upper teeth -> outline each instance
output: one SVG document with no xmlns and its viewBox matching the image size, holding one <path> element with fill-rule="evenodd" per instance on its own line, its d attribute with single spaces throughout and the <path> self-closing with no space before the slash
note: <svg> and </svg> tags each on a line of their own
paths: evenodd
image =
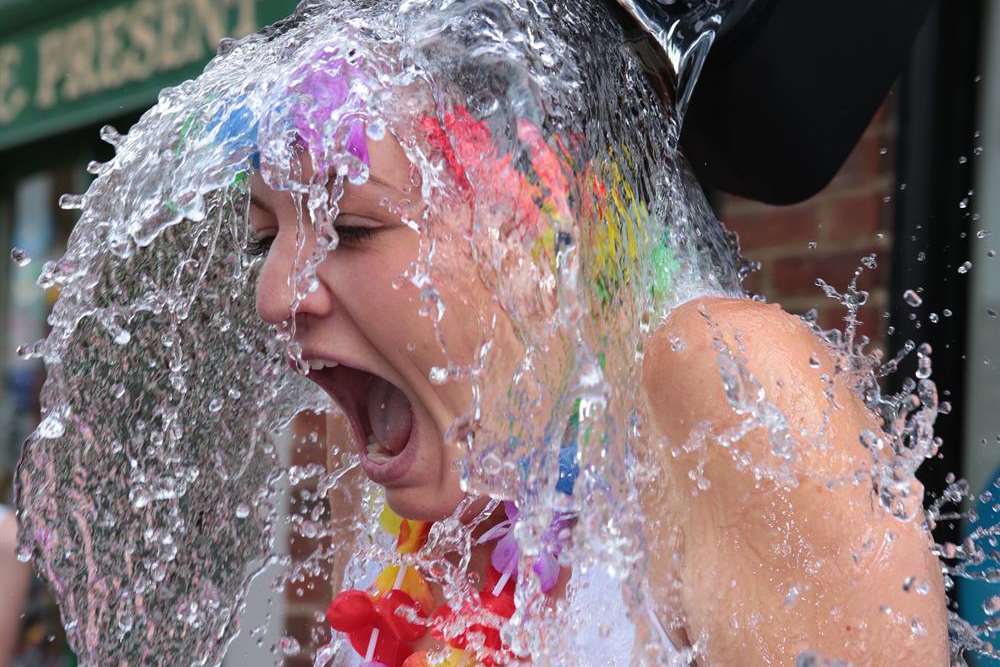
<svg viewBox="0 0 1000 667">
<path fill-rule="evenodd" d="M 317 371 L 338 366 L 337 362 L 321 360 L 322 359 L 313 359 L 308 361 L 308 363 L 310 370 Z"/>
</svg>

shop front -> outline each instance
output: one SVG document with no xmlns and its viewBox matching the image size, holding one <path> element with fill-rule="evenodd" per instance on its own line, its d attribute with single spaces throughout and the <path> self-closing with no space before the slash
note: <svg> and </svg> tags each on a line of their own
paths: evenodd
<svg viewBox="0 0 1000 667">
<path fill-rule="evenodd" d="M 44 292 L 34 284 L 45 263 L 62 255 L 76 216 L 58 207 L 60 195 L 85 191 L 92 177 L 87 173 L 88 162 L 109 160 L 113 148 L 100 140 L 100 127 L 109 124 L 125 132 L 156 99 L 160 90 L 196 76 L 215 52 L 220 39 L 244 36 L 291 13 L 297 1 L 293 0 L 0 0 L 0 244 L 6 251 L 16 248 L 16 259 L 0 262 L 0 478 L 0 503 L 10 503 L 11 479 L 22 442 L 38 422 L 38 393 L 45 376 L 41 361 L 21 359 L 17 349 L 46 335 L 46 316 L 57 294 Z M 71 664 L 72 659 L 60 644 L 57 614 L 37 583 L 27 605 L 19 664 L 44 665 Z"/>
</svg>

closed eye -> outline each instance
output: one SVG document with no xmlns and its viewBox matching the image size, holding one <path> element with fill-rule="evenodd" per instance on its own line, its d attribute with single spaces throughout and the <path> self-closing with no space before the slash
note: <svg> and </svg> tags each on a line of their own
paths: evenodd
<svg viewBox="0 0 1000 667">
<path fill-rule="evenodd" d="M 340 245 L 352 246 L 361 244 L 375 236 L 380 229 L 379 227 L 335 225 Z M 257 236 L 249 241 L 246 248 L 246 253 L 252 257 L 261 257 L 267 255 L 275 239 L 275 234 Z"/>
<path fill-rule="evenodd" d="M 375 235 L 379 228 L 371 227 L 337 225 L 336 230 L 340 243 L 359 244 L 370 239 Z"/>
</svg>

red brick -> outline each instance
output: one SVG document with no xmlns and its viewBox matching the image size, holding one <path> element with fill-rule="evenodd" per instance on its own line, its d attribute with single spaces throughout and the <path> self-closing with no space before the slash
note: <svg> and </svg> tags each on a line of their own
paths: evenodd
<svg viewBox="0 0 1000 667">
<path fill-rule="evenodd" d="M 881 179 L 894 171 L 896 157 L 893 152 L 894 142 L 879 134 L 862 137 L 858 144 L 849 155 L 828 188 L 851 187 L 871 184 L 874 180 Z"/>
<path fill-rule="evenodd" d="M 285 620 L 285 635 L 293 637 L 297 640 L 302 650 L 299 655 L 285 658 L 284 667 L 311 667 L 313 663 L 308 657 L 318 648 L 328 643 L 330 638 L 330 631 L 324 622 L 315 620 L 310 612 L 303 613 L 290 613 Z M 324 611 L 326 610 L 317 606 L 315 611 Z"/>
<path fill-rule="evenodd" d="M 741 250 L 750 251 L 786 245 L 800 244 L 804 250 L 808 242 L 818 238 L 820 221 L 816 204 L 807 203 L 788 207 L 759 206 L 736 215 L 727 216 L 723 210 L 723 220 L 725 225 L 739 235 Z"/>
<path fill-rule="evenodd" d="M 881 195 L 863 194 L 838 197 L 827 202 L 828 211 L 825 238 L 832 240 L 855 240 L 869 245 L 874 239 L 876 233 L 888 228 L 891 217 L 892 206 L 884 202 Z"/>
<path fill-rule="evenodd" d="M 308 557 L 313 553 L 320 549 L 328 549 L 331 542 L 331 537 L 315 538 L 307 538 L 301 535 L 299 528 L 293 526 L 290 531 L 289 542 L 289 553 L 294 562 L 300 562 Z"/>
<path fill-rule="evenodd" d="M 855 251 L 847 251 L 826 255 L 806 255 L 787 257 L 775 260 L 773 264 L 772 282 L 773 288 L 770 298 L 778 300 L 786 296 L 805 296 L 816 295 L 821 298 L 823 294 L 816 285 L 816 279 L 821 278 L 843 293 L 859 265 L 861 258 L 870 254 L 881 252 L 875 248 L 866 248 Z M 858 282 L 859 289 L 868 290 L 882 284 L 884 268 L 880 265 L 876 270 L 865 270 L 861 275 Z"/>
<path fill-rule="evenodd" d="M 329 603 L 332 598 L 332 591 L 326 572 L 322 571 L 317 574 L 309 574 L 301 571 L 296 573 L 295 581 L 289 580 L 285 586 L 285 599 L 293 603 L 309 603 L 322 606 Z"/>
<path fill-rule="evenodd" d="M 326 464 L 326 450 L 325 415 L 314 413 L 302 413 L 295 418 L 292 428 L 291 465 L 306 465 L 314 463 L 324 465 Z"/>
<path fill-rule="evenodd" d="M 744 291 L 751 295 L 756 294 L 764 295 L 765 277 L 765 268 L 762 267 L 761 269 L 753 272 L 746 277 L 742 284 Z"/>
</svg>

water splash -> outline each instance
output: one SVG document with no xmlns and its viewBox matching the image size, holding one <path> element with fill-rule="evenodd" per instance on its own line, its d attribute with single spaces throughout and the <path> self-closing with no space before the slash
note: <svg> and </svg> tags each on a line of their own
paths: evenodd
<svg viewBox="0 0 1000 667">
<path fill-rule="evenodd" d="M 319 581 L 367 586 L 380 563 L 419 568 L 454 609 L 471 604 L 476 582 L 468 575 L 473 533 L 504 498 L 516 501 L 521 514 L 515 533 L 526 559 L 537 553 L 556 512 L 575 515 L 572 544 L 559 554 L 561 563 L 623 583 L 637 648 L 621 647 L 630 664 L 682 663 L 703 653 L 702 640 L 678 654 L 667 637 L 675 627 L 644 579 L 649 557 L 639 496 L 656 478 L 643 456 L 657 450 L 636 388 L 646 340 L 675 305 L 705 294 L 736 296 L 747 271 L 676 149 L 681 114 L 723 8 L 707 2 L 707 12 L 669 21 L 663 41 L 677 74 L 676 112 L 663 106 L 604 4 L 584 2 L 555 11 L 539 0 L 461 3 L 444 0 L 308 0 L 288 21 L 243 40 L 226 42 L 202 76 L 167 91 L 126 135 L 105 127 L 100 136 L 117 149 L 113 161 L 88 167 L 97 177 L 86 194 L 62 198 L 62 206 L 82 212 L 64 257 L 45 266 L 39 285 L 60 288 L 47 339 L 27 346 L 25 354 L 44 359 L 49 375 L 42 396 L 45 419 L 27 443 L 18 473 L 23 557 L 32 556 L 59 596 L 68 636 L 83 664 L 218 664 L 233 637 L 249 580 L 266 566 L 283 566 L 276 588 L 294 598 Z M 472 402 L 443 435 L 457 446 L 464 501 L 431 529 L 424 549 L 400 556 L 377 524 L 384 493 L 359 475 L 361 457 L 349 443 L 316 429 L 297 434 L 290 448 L 309 463 L 281 465 L 274 434 L 304 412 L 338 416 L 327 395 L 301 377 L 311 372 L 298 338 L 299 318 L 266 327 L 254 311 L 255 286 L 263 269 L 247 225 L 254 178 L 291 201 L 295 213 L 294 260 L 286 278 L 291 313 L 299 313 L 317 289 L 325 262 L 344 242 L 336 226 L 344 191 L 371 181 L 371 143 L 395 138 L 414 167 L 412 181 L 426 207 L 394 211 L 417 236 L 417 255 L 392 281 L 394 290 L 410 293 L 442 356 L 425 374 L 435 388 L 468 383 Z M 872 454 L 871 483 L 885 507 L 903 520 L 920 511 L 905 481 L 936 448 L 932 420 L 942 409 L 930 378 L 930 351 L 917 347 L 923 375 L 897 395 L 882 395 L 877 382 L 900 361 L 883 362 L 857 334 L 857 313 L 867 298 L 855 276 L 844 295 L 822 282 L 819 287 L 848 308 L 845 331 L 818 331 L 837 352 L 837 373 L 859 377 L 855 389 L 888 425 L 860 439 Z M 707 425 L 684 447 L 733 446 L 752 430 L 765 429 L 774 459 L 744 462 L 755 478 L 797 484 L 791 464 L 802 446 L 824 446 L 823 433 L 797 434 L 749 371 L 740 347 L 718 337 L 714 348 L 727 399 L 741 425 L 718 434 Z M 548 605 L 528 567 L 520 567 L 516 613 L 503 630 L 506 645 L 540 664 L 573 663 L 584 651 L 575 639 L 593 629 L 593 615 L 573 608 L 588 593 L 587 577 L 572 580 L 566 600 Z M 498 352 L 499 321 L 487 307 L 470 310 L 471 355 L 450 342 L 446 319 L 465 305 L 452 289 L 451 253 L 475 257 L 474 276 L 510 320 L 520 354 L 512 365 Z M 307 641 L 285 636 L 275 648 L 276 656 L 308 656 L 318 665 L 347 664 L 353 650 L 319 618 Z M 275 527 L 281 522 L 312 548 L 295 562 L 270 552 Z M 571 495 L 559 490 L 561 454 L 571 443 L 578 473 Z M 799 588 L 784 594 L 789 609 L 802 603 Z M 287 515 L 281 511 L 284 483 L 294 501 Z M 463 630 L 441 622 L 437 630 L 453 637 Z M 708 491 L 707 480 L 694 471 L 697 490 Z M 477 514 L 474 496 L 493 498 Z M 799 664 L 826 664 L 816 655 Z"/>
</svg>

